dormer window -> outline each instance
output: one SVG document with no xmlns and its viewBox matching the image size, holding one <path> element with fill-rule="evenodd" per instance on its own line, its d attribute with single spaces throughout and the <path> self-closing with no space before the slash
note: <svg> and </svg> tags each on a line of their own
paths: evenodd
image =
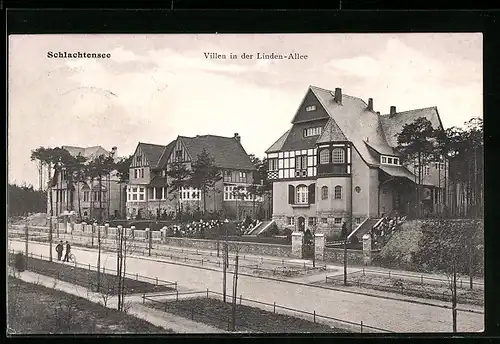
<svg viewBox="0 0 500 344">
<path fill-rule="evenodd" d="M 395 165 L 399 166 L 400 164 L 400 159 L 395 157 L 383 156 L 381 156 L 381 160 L 380 158 L 381 164 L 391 165 Z"/>
<path fill-rule="evenodd" d="M 315 111 L 316 109 L 316 105 L 308 105 L 310 106 L 306 106 L 305 111 L 306 109 L 306 113 L 307 112 Z"/>
<path fill-rule="evenodd" d="M 321 134 L 322 130 L 322 127 L 311 127 L 313 128 L 308 128 L 304 129 L 304 137 L 316 136 Z"/>
</svg>

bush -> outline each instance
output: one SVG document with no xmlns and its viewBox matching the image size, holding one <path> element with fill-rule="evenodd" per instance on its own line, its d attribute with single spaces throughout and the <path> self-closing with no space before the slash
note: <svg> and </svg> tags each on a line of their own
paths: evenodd
<svg viewBox="0 0 500 344">
<path fill-rule="evenodd" d="M 25 271 L 26 267 L 26 258 L 23 253 L 18 253 L 15 255 L 14 262 L 14 268 L 15 268 L 17 272 L 21 272 Z"/>
</svg>

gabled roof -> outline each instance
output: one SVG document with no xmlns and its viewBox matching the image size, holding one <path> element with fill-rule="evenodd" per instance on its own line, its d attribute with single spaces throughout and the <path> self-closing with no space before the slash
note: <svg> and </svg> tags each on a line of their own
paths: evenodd
<svg viewBox="0 0 500 344">
<path fill-rule="evenodd" d="M 165 148 L 165 146 L 161 145 L 146 143 L 139 142 L 137 149 L 140 149 L 141 151 L 145 156 L 147 160 L 152 168 L 156 167 L 158 163 Z"/>
<path fill-rule="evenodd" d="M 166 165 L 169 157 L 172 151 L 175 146 L 176 140 L 171 141 L 168 145 L 164 147 L 161 157 L 159 160 L 155 169 L 163 169 Z"/>
<path fill-rule="evenodd" d="M 221 168 L 251 170 L 255 170 L 255 168 L 246 152 L 238 140 L 233 137 L 224 137 L 212 135 L 202 135 L 204 136 L 189 137 L 179 136 L 190 156 L 194 159 L 205 149 L 214 159 L 215 165 Z"/>
<path fill-rule="evenodd" d="M 397 136 L 402 130 L 405 124 L 409 124 L 418 118 L 423 117 L 429 120 L 434 128 L 443 128 L 437 109 L 437 107 L 431 107 L 400 112 L 390 115 L 388 114 L 379 116 L 387 142 L 393 147 L 397 147 Z"/>
<path fill-rule="evenodd" d="M 368 137 L 370 142 L 378 146 L 387 146 L 386 139 L 379 121 L 378 116 L 375 112 L 368 110 L 368 106 L 362 99 L 344 94 L 342 96 L 342 103 L 338 104 L 335 100 L 333 91 L 324 89 L 314 86 L 309 86 L 324 108 L 335 122 L 342 133 L 348 140 L 352 142 L 363 159 L 370 164 L 377 164 L 378 162 L 369 152 L 363 141 Z"/>
<path fill-rule="evenodd" d="M 304 137 L 304 130 L 311 127 L 319 127 L 323 128 L 329 120 L 327 119 L 321 119 L 312 121 L 295 123 L 290 130 L 284 143 L 281 150 L 294 150 L 314 148 L 319 137 L 319 135 L 307 137 Z"/>
<path fill-rule="evenodd" d="M 269 153 L 278 151 L 282 149 L 283 145 L 286 140 L 287 137 L 290 132 L 290 130 L 288 130 L 269 148 L 267 149 L 265 153 Z"/>
<path fill-rule="evenodd" d="M 99 146 L 84 147 L 70 146 L 66 146 L 64 145 L 60 148 L 66 149 L 71 155 L 76 157 L 76 156 L 80 155 L 88 159 L 93 159 L 101 155 L 109 155 L 112 153 Z"/>
<path fill-rule="evenodd" d="M 436 107 L 401 112 L 391 116 L 387 115 L 380 115 L 369 109 L 367 103 L 359 98 L 343 94 L 341 105 L 334 100 L 334 92 L 329 90 L 314 86 L 309 86 L 306 96 L 312 93 L 319 103 L 327 113 L 330 118 L 324 127 L 320 137 L 305 138 L 301 137 L 303 128 L 314 126 L 314 121 L 300 122 L 295 122 L 291 129 L 265 152 L 284 150 L 303 149 L 310 148 L 318 143 L 347 140 L 352 142 L 364 161 L 371 165 L 377 165 L 379 161 L 375 155 L 370 153 L 370 149 L 380 154 L 394 155 L 394 149 L 397 145 L 396 135 L 400 132 L 405 124 L 413 122 L 417 117 L 424 117 L 430 120 L 434 128 L 443 127 Z M 296 113 L 294 120 L 298 117 Z M 301 103 L 300 108 L 305 104 Z"/>
<path fill-rule="evenodd" d="M 347 139 L 342 132 L 338 126 L 332 118 L 330 118 L 324 128 L 323 128 L 321 136 L 319 138 L 316 143 L 322 143 L 334 141 L 346 141 Z"/>
</svg>

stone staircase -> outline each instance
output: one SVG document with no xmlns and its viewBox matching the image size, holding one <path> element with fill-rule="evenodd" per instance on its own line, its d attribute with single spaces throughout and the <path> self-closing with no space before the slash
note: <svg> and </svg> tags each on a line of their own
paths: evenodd
<svg viewBox="0 0 500 344">
<path fill-rule="evenodd" d="M 264 220 L 256 225 L 256 226 L 247 233 L 244 235 L 255 236 L 256 236 L 262 233 L 269 228 L 273 221 L 274 220 Z"/>
<path fill-rule="evenodd" d="M 379 218 L 371 217 L 366 220 L 358 227 L 351 233 L 349 234 L 348 239 L 350 239 L 354 236 L 356 236 L 359 241 L 362 242 L 362 238 L 364 234 L 369 233 L 372 228 L 382 219 Z"/>
</svg>

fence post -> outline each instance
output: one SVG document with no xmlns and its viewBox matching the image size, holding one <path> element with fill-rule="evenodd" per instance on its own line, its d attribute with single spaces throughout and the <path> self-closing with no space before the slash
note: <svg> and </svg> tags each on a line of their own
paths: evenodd
<svg viewBox="0 0 500 344">
<path fill-rule="evenodd" d="M 193 321 L 194 319 L 194 309 L 191 309 L 191 317 Z"/>
<path fill-rule="evenodd" d="M 365 268 L 363 266 L 363 276 L 365 276 Z"/>
<path fill-rule="evenodd" d="M 103 274 L 105 274 L 105 267 L 103 265 Z"/>
<path fill-rule="evenodd" d="M 460 279 L 460 288 L 462 288 L 462 279 Z"/>
<path fill-rule="evenodd" d="M 316 322 L 316 314 L 314 309 L 313 314 L 313 320 L 315 324 Z"/>
<path fill-rule="evenodd" d="M 423 275 L 421 275 L 421 284 L 423 284 Z"/>
<path fill-rule="evenodd" d="M 145 304 L 145 295 L 144 293 L 142 299 L 143 297 L 143 304 Z"/>
<path fill-rule="evenodd" d="M 361 321 L 361 333 L 363 333 L 363 321 Z"/>
<path fill-rule="evenodd" d="M 391 278 L 391 271 L 389 269 L 389 278 Z"/>
<path fill-rule="evenodd" d="M 275 314 L 276 310 L 276 304 L 274 301 L 273 306 L 273 311 Z"/>
<path fill-rule="evenodd" d="M 178 301 L 179 292 L 180 291 L 176 290 L 176 301 Z"/>
<path fill-rule="evenodd" d="M 91 267 L 89 263 L 88 266 L 89 271 L 91 271 Z"/>
<path fill-rule="evenodd" d="M 209 297 L 209 290 L 207 287 L 207 300 Z"/>
<path fill-rule="evenodd" d="M 202 258 L 201 263 L 203 266 L 203 260 Z"/>
<path fill-rule="evenodd" d="M 158 286 L 158 277 L 154 278 L 156 279 L 156 286 Z"/>
<path fill-rule="evenodd" d="M 228 331 L 230 331 L 230 321 L 231 323 L 229 316 L 228 318 Z"/>
<path fill-rule="evenodd" d="M 242 303 L 242 295 L 240 295 L 240 306 Z"/>
<path fill-rule="evenodd" d="M 136 280 L 138 280 L 138 273 L 136 273 Z"/>
</svg>

